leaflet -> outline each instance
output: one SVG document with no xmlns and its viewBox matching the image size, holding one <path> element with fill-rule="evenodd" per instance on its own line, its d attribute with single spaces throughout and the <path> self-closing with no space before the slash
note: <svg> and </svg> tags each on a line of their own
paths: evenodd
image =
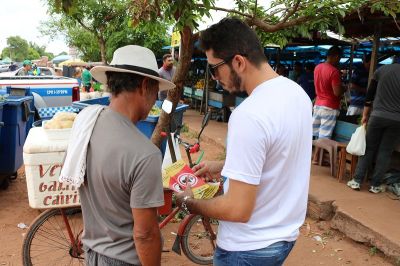
<svg viewBox="0 0 400 266">
<path fill-rule="evenodd" d="M 195 199 L 208 199 L 213 197 L 217 192 L 219 188 L 219 183 L 207 183 L 201 178 L 197 177 L 189 166 L 182 160 L 178 160 L 178 161 L 165 168 L 162 175 L 163 177 L 163 185 L 165 188 L 169 188 L 178 193 L 183 192 L 186 188 L 187 182 L 191 186 Z"/>
</svg>

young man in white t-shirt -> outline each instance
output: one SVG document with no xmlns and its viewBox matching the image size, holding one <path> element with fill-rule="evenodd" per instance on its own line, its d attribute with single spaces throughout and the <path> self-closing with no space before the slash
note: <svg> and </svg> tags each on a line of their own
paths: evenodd
<svg viewBox="0 0 400 266">
<path fill-rule="evenodd" d="M 207 172 L 215 175 L 220 174 L 226 179 L 224 186 L 224 195 L 208 200 L 195 200 L 190 189 L 178 195 L 177 202 L 191 212 L 220 220 L 216 248 L 214 256 L 214 265 L 281 265 L 289 254 L 297 238 L 306 214 L 311 160 L 312 134 L 312 105 L 308 96 L 298 84 L 275 73 L 267 62 L 263 49 L 254 31 L 238 19 L 226 18 L 202 32 L 200 39 L 202 46 L 206 53 L 212 76 L 229 92 L 246 91 L 249 96 L 233 112 L 228 123 L 227 153 L 225 162 L 211 162 L 203 163 L 194 168 L 197 175 L 202 176 Z"/>
</svg>

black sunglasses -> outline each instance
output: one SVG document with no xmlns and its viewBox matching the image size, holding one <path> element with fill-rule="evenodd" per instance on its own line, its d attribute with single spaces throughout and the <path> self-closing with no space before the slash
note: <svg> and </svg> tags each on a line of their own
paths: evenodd
<svg viewBox="0 0 400 266">
<path fill-rule="evenodd" d="M 211 64 L 209 64 L 209 71 L 213 78 L 215 78 L 216 74 L 216 71 L 220 66 L 225 64 L 229 62 L 233 59 L 235 55 L 228 58 L 229 59 L 222 60 L 222 61 L 218 63 L 213 65 Z"/>
<path fill-rule="evenodd" d="M 220 66 L 230 62 L 237 54 L 234 55 L 232 56 L 231 56 L 226 59 L 221 61 L 221 62 L 218 63 L 213 65 L 211 64 L 209 64 L 209 71 L 213 78 L 217 77 L 216 76 L 216 71 Z M 243 54 L 238 54 L 239 55 L 246 57 L 245 56 L 247 55 Z"/>
</svg>

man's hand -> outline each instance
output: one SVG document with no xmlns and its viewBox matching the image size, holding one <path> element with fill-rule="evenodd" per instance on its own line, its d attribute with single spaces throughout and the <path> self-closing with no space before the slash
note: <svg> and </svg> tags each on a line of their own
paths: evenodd
<svg viewBox="0 0 400 266">
<path fill-rule="evenodd" d="M 368 122 L 369 117 L 368 116 L 364 116 L 363 114 L 361 121 L 361 124 L 364 125 L 366 125 Z"/>
<path fill-rule="evenodd" d="M 229 181 L 229 189 L 224 195 L 215 197 L 215 198 L 205 200 L 199 199 L 193 199 L 187 200 L 186 204 L 189 211 L 196 214 L 200 214 L 204 216 L 226 221 L 246 223 L 250 219 L 254 209 L 258 190 L 258 186 L 249 184 L 231 179 Z M 188 195 L 186 190 L 184 193 L 179 194 L 179 200 L 177 199 L 178 204 L 182 204 L 183 197 Z"/>
<path fill-rule="evenodd" d="M 194 194 L 193 193 L 190 185 L 188 184 L 187 184 L 186 188 L 183 193 L 176 194 L 176 202 L 177 206 L 181 207 L 183 202 L 184 197 L 187 196 L 188 196 L 193 199 L 194 198 Z"/>
<path fill-rule="evenodd" d="M 364 108 L 362 116 L 361 123 L 362 125 L 366 125 L 368 122 L 370 115 L 371 109 L 372 108 L 368 106 L 364 106 Z"/>
<path fill-rule="evenodd" d="M 220 176 L 224 163 L 224 161 L 204 161 L 206 162 L 202 162 L 197 165 L 196 165 L 191 169 L 193 170 L 195 175 L 199 177 L 205 178 L 206 181 L 209 181 L 214 178 L 218 180 L 219 180 L 221 175 Z"/>
</svg>

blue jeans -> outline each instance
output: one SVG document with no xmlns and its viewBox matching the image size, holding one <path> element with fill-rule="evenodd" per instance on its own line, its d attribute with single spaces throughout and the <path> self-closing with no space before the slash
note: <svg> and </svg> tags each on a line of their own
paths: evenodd
<svg viewBox="0 0 400 266">
<path fill-rule="evenodd" d="M 213 264 L 216 266 L 278 266 L 282 265 L 292 249 L 296 241 L 290 242 L 282 241 L 273 244 L 265 248 L 255 250 L 245 251 L 227 251 L 217 246 L 216 251 L 215 249 Z"/>
</svg>

